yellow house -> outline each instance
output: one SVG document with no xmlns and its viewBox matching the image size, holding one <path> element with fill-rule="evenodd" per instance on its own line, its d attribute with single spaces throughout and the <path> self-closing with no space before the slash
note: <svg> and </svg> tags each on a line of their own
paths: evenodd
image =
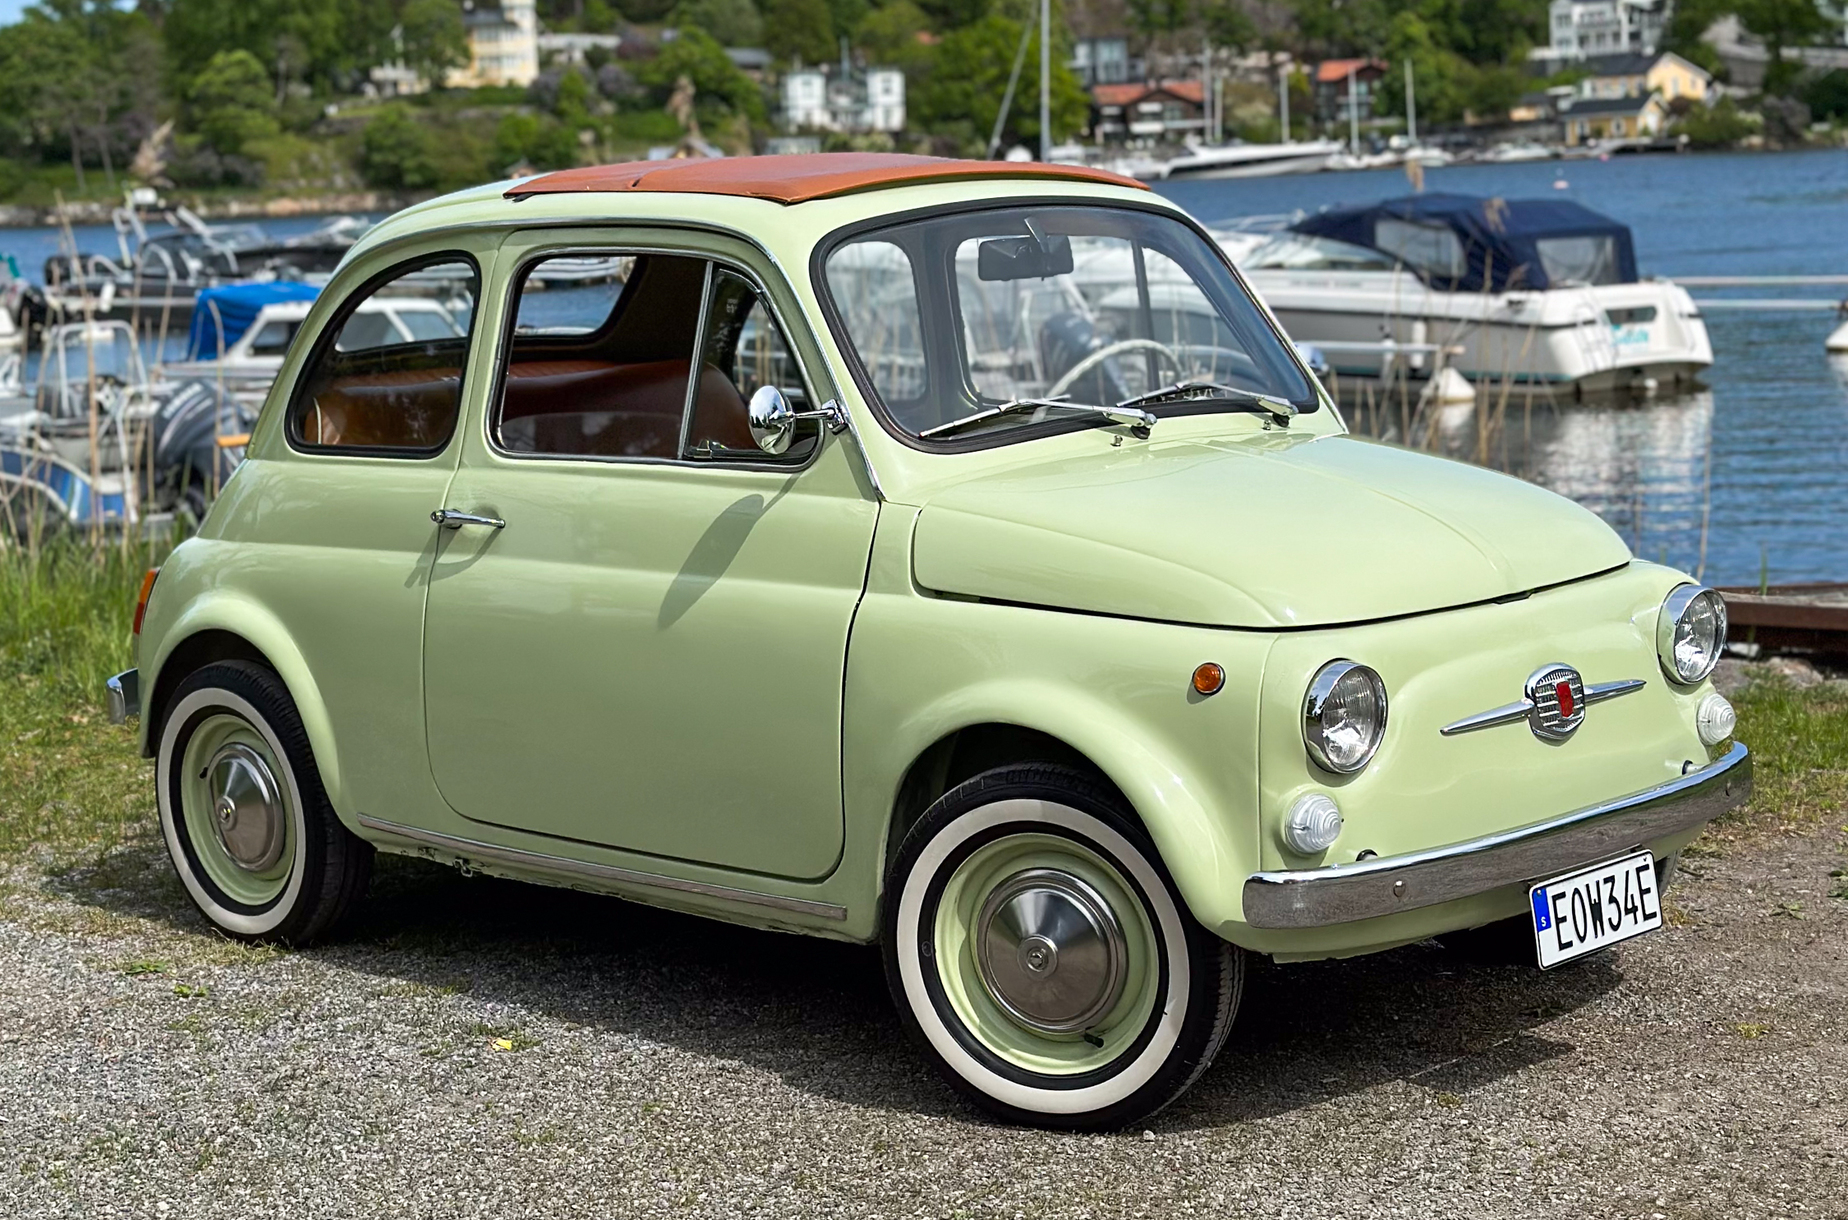
<svg viewBox="0 0 1848 1220">
<path fill-rule="evenodd" d="M 1559 117 L 1569 145 L 1578 146 L 1598 141 L 1655 137 L 1660 134 L 1666 124 L 1667 109 L 1659 94 L 1651 92 L 1643 96 L 1592 98 L 1581 97 L 1570 99 L 1570 106 L 1562 105 Z"/>
<path fill-rule="evenodd" d="M 1659 94 L 1667 103 L 1683 97 L 1699 102 L 1707 102 L 1714 87 L 1712 76 L 1697 65 L 1672 52 L 1664 52 L 1653 55 L 1629 54 L 1595 57 L 1584 61 L 1592 74 L 1579 83 L 1579 97 L 1605 99 L 1645 96 L 1650 93 Z"/>
</svg>

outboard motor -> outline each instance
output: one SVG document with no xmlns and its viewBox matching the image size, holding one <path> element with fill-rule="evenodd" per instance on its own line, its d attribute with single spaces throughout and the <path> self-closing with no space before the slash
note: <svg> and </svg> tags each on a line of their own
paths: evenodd
<svg viewBox="0 0 1848 1220">
<path fill-rule="evenodd" d="M 187 508 L 197 520 L 202 520 L 210 500 L 244 458 L 244 446 L 220 446 L 220 437 L 247 435 L 256 421 L 257 411 L 241 403 L 210 382 L 196 379 L 183 384 L 163 403 L 154 417 L 152 429 L 155 498 L 163 509 Z"/>
</svg>

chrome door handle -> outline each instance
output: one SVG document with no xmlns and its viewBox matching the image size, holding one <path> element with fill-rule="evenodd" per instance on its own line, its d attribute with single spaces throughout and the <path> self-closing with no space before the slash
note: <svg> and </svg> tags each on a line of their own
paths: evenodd
<svg viewBox="0 0 1848 1220">
<path fill-rule="evenodd" d="M 502 519 L 463 512 L 446 508 L 433 511 L 430 515 L 432 521 L 440 526 L 450 529 L 457 529 L 466 525 L 479 525 L 497 530 L 505 528 L 506 522 Z"/>
</svg>

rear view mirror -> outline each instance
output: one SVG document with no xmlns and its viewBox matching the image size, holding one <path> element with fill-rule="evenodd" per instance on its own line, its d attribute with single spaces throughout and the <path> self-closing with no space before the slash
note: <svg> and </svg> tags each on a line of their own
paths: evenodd
<svg viewBox="0 0 1848 1220">
<path fill-rule="evenodd" d="M 1072 272 L 1074 264 L 1070 239 L 1066 236 L 1030 236 L 996 238 L 982 241 L 978 249 L 978 278 L 983 281 L 1012 281 L 1028 279 L 1041 279 Z"/>
</svg>

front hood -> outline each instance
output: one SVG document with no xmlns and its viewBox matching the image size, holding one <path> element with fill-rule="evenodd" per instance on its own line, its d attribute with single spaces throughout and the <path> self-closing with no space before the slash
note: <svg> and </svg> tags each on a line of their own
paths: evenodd
<svg viewBox="0 0 1848 1220">
<path fill-rule="evenodd" d="M 914 539 L 915 578 L 922 587 L 942 593 L 1158 620 L 1261 629 L 1319 626 L 1408 615 L 1514 595 L 1621 566 L 1631 557 L 1619 537 L 1593 514 L 1549 491 L 1487 470 L 1347 436 L 1312 437 L 1273 433 L 1256 440 L 1164 442 L 984 475 L 933 496 L 921 511 Z"/>
</svg>

